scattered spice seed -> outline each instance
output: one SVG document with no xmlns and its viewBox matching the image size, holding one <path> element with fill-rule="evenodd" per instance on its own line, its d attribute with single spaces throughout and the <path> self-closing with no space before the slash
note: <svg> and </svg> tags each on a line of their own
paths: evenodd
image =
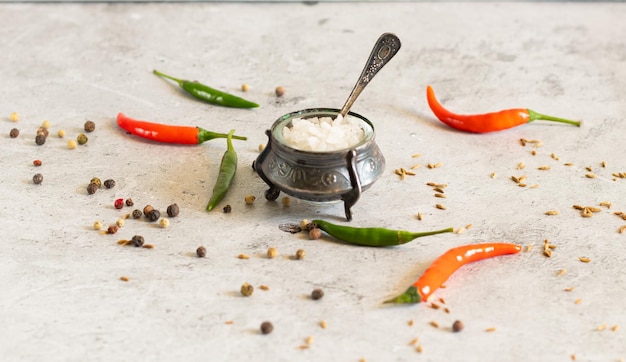
<svg viewBox="0 0 626 362">
<path fill-rule="evenodd" d="M 116 234 L 119 229 L 120 228 L 116 225 L 110 225 L 107 229 L 107 234 Z"/>
<path fill-rule="evenodd" d="M 311 299 L 315 300 L 319 300 L 319 299 L 323 298 L 324 294 L 323 290 L 319 288 L 317 288 L 313 290 L 311 294 Z"/>
<path fill-rule="evenodd" d="M 228 204 L 223 207 L 223 212 L 225 213 L 229 213 L 233 210 L 232 209 L 231 205 Z"/>
<path fill-rule="evenodd" d="M 36 167 L 38 167 L 42 165 L 42 161 L 38 159 L 37 159 L 33 161 L 33 165 Z"/>
<path fill-rule="evenodd" d="M 179 206 L 175 203 L 170 205 L 167 208 L 167 215 L 170 217 L 175 217 L 179 215 Z"/>
<path fill-rule="evenodd" d="M 324 329 L 328 328 L 327 327 L 327 322 L 325 320 L 321 320 L 323 321 L 319 321 L 321 322 L 319 323 L 321 328 Z"/>
<path fill-rule="evenodd" d="M 566 269 L 563 269 L 559 270 L 556 276 L 559 277 L 564 275 L 568 272 L 567 271 Z"/>
<path fill-rule="evenodd" d="M 154 247 L 154 245 L 152 244 L 145 244 L 141 247 L 148 249 L 153 249 Z"/>
<path fill-rule="evenodd" d="M 94 177 L 90 180 L 90 184 L 96 184 L 94 185 L 98 187 L 96 188 L 101 188 L 101 181 L 98 177 Z"/>
<path fill-rule="evenodd" d="M 267 257 L 271 259 L 276 257 L 278 253 L 276 248 L 274 247 L 269 247 L 267 251 Z"/>
<path fill-rule="evenodd" d="M 257 198 L 253 195 L 246 195 L 244 199 L 246 205 L 252 205 L 256 199 Z"/>
<path fill-rule="evenodd" d="M 417 219 L 421 221 L 422 219 L 423 221 L 423 217 L 422 213 L 418 212 L 417 217 Z"/>
<path fill-rule="evenodd" d="M 269 286 L 265 285 L 261 285 L 260 284 L 259 289 L 266 291 L 270 290 Z"/>
<path fill-rule="evenodd" d="M 159 220 L 159 225 L 161 228 L 165 228 L 169 227 L 170 222 L 169 221 L 169 220 L 165 218 L 161 218 L 163 219 Z"/>
<path fill-rule="evenodd" d="M 314 337 L 310 336 L 306 338 L 305 343 L 308 345 L 312 344 L 313 340 L 313 338 Z"/>
<path fill-rule="evenodd" d="M 548 249 L 549 250 L 544 250 L 543 252 L 544 256 L 545 256 L 549 258 L 553 257 L 552 256 L 552 251 Z"/>
<path fill-rule="evenodd" d="M 251 285 L 247 283 L 245 283 L 241 286 L 240 291 L 243 296 L 244 296 L 248 297 L 252 295 L 254 290 L 254 287 Z"/>
<path fill-rule="evenodd" d="M 250 86 L 248 84 L 244 83 L 243 85 L 242 83 L 241 89 L 243 92 L 247 92 L 249 90 Z"/>
<path fill-rule="evenodd" d="M 569 292 L 573 291 L 574 289 L 574 287 L 568 287 L 564 289 L 564 291 Z"/>
<path fill-rule="evenodd" d="M 120 279 L 121 281 L 128 282 L 129 280 L 129 278 L 125 276 L 121 276 Z"/>
<path fill-rule="evenodd" d="M 464 326 L 463 322 L 459 320 L 455 320 L 452 326 L 453 333 L 454 332 L 459 332 L 463 330 Z"/>
<path fill-rule="evenodd" d="M 297 260 L 301 260 L 305 258 L 306 253 L 304 249 L 298 249 L 296 252 L 295 257 Z"/>
<path fill-rule="evenodd" d="M 32 180 L 34 184 L 41 184 L 43 181 L 43 175 L 40 173 L 38 173 L 33 176 Z"/>
<path fill-rule="evenodd" d="M 434 327 L 437 328 L 439 328 L 439 324 L 435 321 L 431 321 L 429 324 Z"/>
<path fill-rule="evenodd" d="M 238 257 L 240 259 L 250 259 L 250 257 L 246 254 L 239 254 Z"/>
<path fill-rule="evenodd" d="M 596 178 L 596 175 L 593 173 L 587 173 L 586 172 L 585 177 L 590 178 Z"/>
<path fill-rule="evenodd" d="M 558 215 L 559 213 L 559 211 L 557 210 L 549 210 L 545 212 L 545 215 Z"/>
<path fill-rule="evenodd" d="M 606 329 L 606 324 L 602 324 L 597 327 L 596 328 L 597 331 L 602 331 Z"/>
<path fill-rule="evenodd" d="M 413 326 L 414 324 L 414 320 L 412 319 L 410 320 L 409 320 L 407 324 L 409 325 L 407 326 Z"/>
<path fill-rule="evenodd" d="M 497 173 L 496 172 L 492 172 L 490 175 L 490 176 L 492 179 L 496 177 L 497 175 Z"/>
<path fill-rule="evenodd" d="M 436 204 L 435 207 L 438 209 L 442 210 L 446 210 L 446 207 L 440 204 Z"/>
<path fill-rule="evenodd" d="M 537 168 L 539 169 L 537 170 L 550 170 L 550 166 L 541 166 Z"/>
<path fill-rule="evenodd" d="M 72 139 L 73 140 L 68 140 L 67 145 L 68 149 L 75 149 L 77 147 L 77 143 L 76 141 Z"/>
<path fill-rule="evenodd" d="M 494 327 L 490 327 L 485 330 L 487 332 L 492 332 L 496 331 L 496 328 Z"/>
<path fill-rule="evenodd" d="M 575 300 L 575 302 L 573 303 L 577 304 L 581 304 L 582 303 L 582 299 L 578 298 L 580 299 Z"/>
<path fill-rule="evenodd" d="M 607 208 L 610 209 L 612 205 L 612 203 L 608 201 L 603 201 L 599 203 L 599 206 L 602 206 Z"/>
<path fill-rule="evenodd" d="M 160 217 L 161 215 L 159 210 L 153 209 L 147 215 L 148 220 L 152 221 L 153 222 L 157 221 Z"/>
<path fill-rule="evenodd" d="M 579 210 L 583 210 L 584 208 L 583 206 L 575 204 L 575 205 L 572 206 L 573 208 Z"/>
<path fill-rule="evenodd" d="M 423 347 L 422 345 L 418 345 L 416 348 L 416 350 L 418 353 L 422 353 L 423 351 Z"/>
<path fill-rule="evenodd" d="M 103 223 L 102 222 L 98 220 L 99 221 L 95 221 L 93 225 L 94 230 L 101 230 L 103 226 Z"/>
<path fill-rule="evenodd" d="M 588 263 L 592 260 L 590 258 L 586 257 L 579 257 L 579 261 L 586 263 Z"/>
<path fill-rule="evenodd" d="M 15 122 L 19 121 L 20 117 L 18 113 L 16 112 L 11 112 L 9 116 L 10 121 Z"/>
<path fill-rule="evenodd" d="M 265 150 L 266 145 L 264 144 L 259 144 L 258 148 L 258 152 L 263 152 L 264 148 Z"/>
<path fill-rule="evenodd" d="M 115 180 L 111 179 L 106 179 L 103 184 L 106 189 L 110 189 L 114 187 L 115 187 L 116 183 Z"/>
<path fill-rule="evenodd" d="M 409 169 L 413 170 L 417 169 L 421 167 L 421 164 L 416 164 L 410 167 L 412 168 Z"/>
<path fill-rule="evenodd" d="M 283 86 L 279 86 L 275 88 L 275 93 L 277 97 L 282 97 L 285 93 L 285 88 Z"/>
<path fill-rule="evenodd" d="M 16 138 L 18 137 L 20 132 L 19 129 L 15 128 L 12 128 L 10 131 L 9 136 L 10 134 L 10 138 Z"/>
<path fill-rule="evenodd" d="M 203 246 L 199 246 L 196 250 L 196 255 L 201 258 L 205 257 L 207 252 L 206 248 Z"/>
<path fill-rule="evenodd" d="M 618 230 L 619 233 L 624 233 L 626 230 L 626 225 L 622 225 L 624 226 L 621 226 Z"/>
<path fill-rule="evenodd" d="M 564 166 L 568 166 L 569 167 L 574 166 L 574 164 L 570 162 L 566 162 L 565 164 L 564 162 Z"/>
<path fill-rule="evenodd" d="M 41 145 L 45 144 L 46 138 L 47 137 L 42 134 L 38 134 L 37 136 L 36 134 L 35 142 L 37 145 Z"/>
<path fill-rule="evenodd" d="M 519 162 L 516 168 L 519 170 L 524 169 L 525 167 L 525 166 L 524 162 L 520 162 L 520 164 Z"/>
<path fill-rule="evenodd" d="M 229 321 L 225 321 L 224 324 L 229 325 L 235 324 L 233 323 L 235 322 L 231 320 Z"/>
<path fill-rule="evenodd" d="M 466 231 L 466 229 L 462 227 L 458 229 L 454 232 L 457 234 L 460 234 Z"/>
<path fill-rule="evenodd" d="M 77 136 L 77 142 L 79 145 L 83 145 L 87 143 L 88 141 L 88 137 L 84 134 L 82 133 Z"/>
<path fill-rule="evenodd" d="M 123 227 L 125 224 L 125 219 L 121 218 L 116 221 L 116 225 L 119 227 Z"/>
<path fill-rule="evenodd" d="M 291 199 L 287 196 L 286 196 L 282 198 L 281 201 L 283 207 L 290 207 L 291 205 Z"/>
<path fill-rule="evenodd" d="M 440 305 L 434 302 L 433 301 L 430 305 L 431 308 L 436 310 L 440 309 Z"/>
<path fill-rule="evenodd" d="M 143 245 L 145 241 L 143 236 L 139 235 L 134 235 L 131 240 L 132 244 L 136 247 L 139 247 Z"/>
<path fill-rule="evenodd" d="M 571 354 L 570 358 L 571 358 L 572 361 L 575 361 L 576 359 L 576 355 L 575 354 Z"/>
<path fill-rule="evenodd" d="M 125 200 L 125 205 L 129 207 L 135 206 L 134 205 L 134 203 L 132 199 L 130 198 L 129 198 Z"/>
<path fill-rule="evenodd" d="M 309 238 L 312 240 L 316 240 L 320 238 L 322 234 L 320 229 L 318 228 L 313 228 L 309 230 Z"/>
<path fill-rule="evenodd" d="M 87 193 L 90 194 L 90 195 L 95 193 L 98 189 L 97 185 L 93 183 L 89 183 L 87 187 Z"/>
<path fill-rule="evenodd" d="M 537 154 L 536 150 L 532 150 L 531 153 L 531 155 L 536 156 L 534 155 L 538 155 Z"/>
<path fill-rule="evenodd" d="M 445 307 L 444 310 L 444 312 L 449 314 L 450 313 L 450 309 L 447 307 Z"/>
<path fill-rule="evenodd" d="M 260 329 L 262 334 L 270 334 L 273 330 L 273 325 L 271 322 L 267 321 L 266 321 L 261 324 Z"/>
<path fill-rule="evenodd" d="M 615 332 L 619 330 L 619 325 L 615 325 L 610 329 Z"/>
<path fill-rule="evenodd" d="M 84 130 L 87 132 L 93 132 L 95 129 L 95 123 L 93 121 L 89 121 L 89 120 L 84 123 Z"/>
<path fill-rule="evenodd" d="M 124 245 L 124 246 L 128 245 L 132 243 L 130 240 L 122 239 L 121 239 L 117 241 L 117 244 L 120 245 Z"/>
<path fill-rule="evenodd" d="M 593 170 L 591 166 L 588 166 L 584 168 L 586 169 L 586 170 L 590 172 L 594 171 Z"/>
<path fill-rule="evenodd" d="M 606 161 L 602 160 L 604 161 L 601 161 L 601 167 L 606 168 L 607 164 Z"/>
<path fill-rule="evenodd" d="M 142 211 L 138 209 L 136 209 L 132 211 L 131 215 L 133 219 L 139 219 L 142 215 Z"/>
<path fill-rule="evenodd" d="M 50 128 L 51 124 L 49 120 L 44 120 L 42 123 L 41 128 L 48 129 Z"/>
<path fill-rule="evenodd" d="M 434 196 L 438 198 L 447 198 L 447 196 L 445 194 L 441 193 L 435 193 Z"/>
<path fill-rule="evenodd" d="M 114 201 L 114 207 L 117 209 L 122 209 L 124 205 L 124 200 L 123 198 L 119 198 Z"/>
</svg>

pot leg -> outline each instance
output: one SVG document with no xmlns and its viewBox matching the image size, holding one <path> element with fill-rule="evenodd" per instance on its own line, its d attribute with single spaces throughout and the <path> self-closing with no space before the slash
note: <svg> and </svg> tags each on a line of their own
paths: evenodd
<svg viewBox="0 0 626 362">
<path fill-rule="evenodd" d="M 346 157 L 348 173 L 350 178 L 352 189 L 341 196 L 344 202 L 344 206 L 346 218 L 350 222 L 352 219 L 351 207 L 357 202 L 360 197 L 362 190 L 360 179 L 358 175 L 356 167 L 357 161 L 357 155 L 356 150 L 351 150 L 347 152 Z"/>
<path fill-rule="evenodd" d="M 272 146 L 271 137 L 271 130 L 266 130 L 266 134 L 268 137 L 268 142 L 266 146 L 257 159 L 253 162 L 252 167 L 266 184 L 271 187 L 265 191 L 265 198 L 270 201 L 273 201 L 277 199 L 280 193 L 280 191 L 266 176 L 262 170 L 261 166 L 263 162 L 267 156 L 270 152 Z"/>
</svg>

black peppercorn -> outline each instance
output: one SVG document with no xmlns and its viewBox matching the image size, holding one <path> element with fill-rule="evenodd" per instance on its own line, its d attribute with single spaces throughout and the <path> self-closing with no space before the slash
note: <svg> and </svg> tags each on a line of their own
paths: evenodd
<svg viewBox="0 0 626 362">
<path fill-rule="evenodd" d="M 223 212 L 225 213 L 229 213 L 233 210 L 232 209 L 231 205 L 228 204 L 223 207 Z"/>
<path fill-rule="evenodd" d="M 43 175 L 40 173 L 38 173 L 34 175 L 32 180 L 34 184 L 41 184 L 43 180 Z"/>
<path fill-rule="evenodd" d="M 132 213 L 132 217 L 135 219 L 139 219 L 142 215 L 142 211 L 138 209 L 134 209 Z"/>
<path fill-rule="evenodd" d="M 97 184 L 93 183 L 89 183 L 88 187 L 87 185 L 87 190 L 88 194 L 94 194 L 98 189 L 99 188 Z"/>
<path fill-rule="evenodd" d="M 92 121 L 86 121 L 84 125 L 84 130 L 87 132 L 91 132 L 95 130 L 95 123 Z"/>
<path fill-rule="evenodd" d="M 179 208 L 177 204 L 175 203 L 170 205 L 169 205 L 167 209 L 167 215 L 170 217 L 174 217 L 178 216 L 179 212 Z"/>
<path fill-rule="evenodd" d="M 157 221 L 160 217 L 161 215 L 159 211 L 155 209 L 152 209 L 147 215 L 148 219 L 153 222 Z"/>
<path fill-rule="evenodd" d="M 144 242 L 144 238 L 143 237 L 139 235 L 136 235 L 132 237 L 131 241 L 135 247 L 139 247 L 143 246 Z"/>
<path fill-rule="evenodd" d="M 126 206 L 132 207 L 133 205 L 134 207 L 134 203 L 132 199 L 131 198 L 127 198 L 125 201 Z"/>
<path fill-rule="evenodd" d="M 206 256 L 206 248 L 203 246 L 201 246 L 197 248 L 196 252 L 197 256 L 201 258 Z"/>
<path fill-rule="evenodd" d="M 272 332 L 273 330 L 273 325 L 271 322 L 267 321 L 266 321 L 261 324 L 260 329 L 262 334 L 268 334 Z"/>
<path fill-rule="evenodd" d="M 319 289 L 314 289 L 311 294 L 311 298 L 314 300 L 318 300 L 322 298 L 324 295 L 324 294 L 323 290 L 318 288 Z"/>
<path fill-rule="evenodd" d="M 108 179 L 104 181 L 104 184 L 105 188 L 109 189 L 113 188 L 116 184 L 116 182 L 112 179 Z"/>
<path fill-rule="evenodd" d="M 46 136 L 42 134 L 37 134 L 37 135 L 35 139 L 35 143 L 38 145 L 42 145 L 44 144 L 46 140 Z"/>
<path fill-rule="evenodd" d="M 10 132 L 10 136 L 11 138 L 15 138 L 19 136 L 19 130 L 16 128 L 12 128 Z"/>
<path fill-rule="evenodd" d="M 453 323 L 452 328 L 452 330 L 455 332 L 460 332 L 464 327 L 463 322 L 459 320 L 457 320 Z"/>
</svg>

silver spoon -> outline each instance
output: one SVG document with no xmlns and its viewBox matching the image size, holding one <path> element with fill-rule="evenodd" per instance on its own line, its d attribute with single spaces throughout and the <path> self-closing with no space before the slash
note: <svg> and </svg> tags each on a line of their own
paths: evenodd
<svg viewBox="0 0 626 362">
<path fill-rule="evenodd" d="M 391 33 L 384 33 L 379 37 L 374 46 L 367 62 L 360 76 L 351 93 L 340 111 L 340 114 L 344 119 L 357 98 L 363 90 L 380 70 L 385 65 L 393 58 L 400 48 L 401 44 L 399 38 L 395 35 Z"/>
</svg>

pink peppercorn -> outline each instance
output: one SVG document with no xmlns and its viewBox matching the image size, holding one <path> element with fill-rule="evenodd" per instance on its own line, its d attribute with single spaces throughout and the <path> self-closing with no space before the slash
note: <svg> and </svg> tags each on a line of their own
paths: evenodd
<svg viewBox="0 0 626 362">
<path fill-rule="evenodd" d="M 124 199 L 122 198 L 120 198 L 115 200 L 114 205 L 116 209 L 122 209 L 124 206 Z"/>
</svg>

